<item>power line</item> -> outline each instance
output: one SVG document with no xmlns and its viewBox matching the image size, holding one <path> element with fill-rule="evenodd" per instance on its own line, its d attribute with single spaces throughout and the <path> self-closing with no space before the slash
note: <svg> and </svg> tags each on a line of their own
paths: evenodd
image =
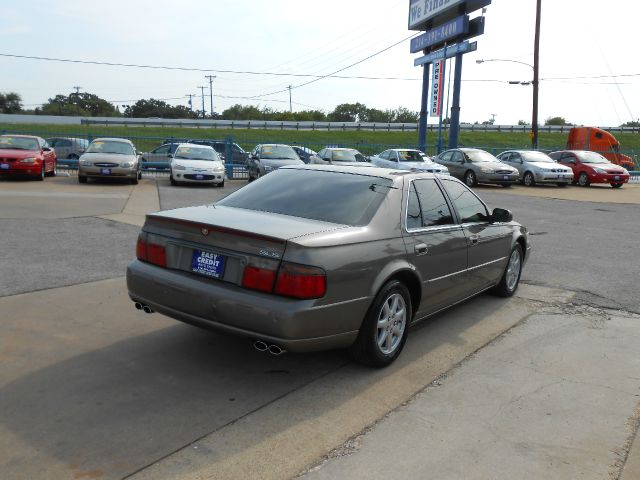
<svg viewBox="0 0 640 480">
<path fill-rule="evenodd" d="M 155 65 L 133 64 L 87 60 L 68 59 L 49 57 L 18 55 L 14 54 L 0 53 L 0 57 L 4 57 L 46 61 L 95 65 L 123 67 L 184 71 L 226 73 L 244 75 L 258 75 L 288 77 L 314 78 L 319 79 L 330 77 L 342 79 L 381 80 L 416 81 L 421 79 L 413 78 L 391 77 L 355 76 L 321 75 L 274 72 L 246 71 L 222 69 L 217 69 L 190 67 L 178 67 Z"/>
</svg>

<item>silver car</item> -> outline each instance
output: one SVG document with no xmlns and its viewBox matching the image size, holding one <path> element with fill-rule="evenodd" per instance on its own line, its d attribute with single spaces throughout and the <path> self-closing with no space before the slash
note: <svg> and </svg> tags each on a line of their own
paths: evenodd
<svg viewBox="0 0 640 480">
<path fill-rule="evenodd" d="M 140 177 L 140 167 L 136 150 L 134 145 L 130 140 L 118 138 L 100 138 L 93 140 L 85 152 L 80 158 L 78 164 L 78 179 L 79 183 L 87 183 L 88 178 L 106 178 L 127 179 L 133 184 L 137 184 Z"/>
<path fill-rule="evenodd" d="M 379 167 L 416 171 L 445 174 L 450 174 L 447 167 L 434 162 L 420 150 L 406 149 L 389 149 L 371 157 L 371 163 Z"/>
<path fill-rule="evenodd" d="M 473 187 L 480 183 L 495 184 L 499 184 L 505 187 L 509 187 L 519 180 L 519 175 L 518 170 L 509 165 L 501 162 L 495 157 L 488 152 L 479 149 L 469 148 L 459 148 L 445 151 L 434 157 L 435 161 L 447 167 L 450 174 L 464 181 L 468 186 Z"/>
<path fill-rule="evenodd" d="M 85 151 L 89 145 L 89 141 L 81 138 L 71 138 L 53 137 L 51 138 L 47 138 L 46 140 L 50 147 L 54 148 L 59 162 L 64 159 L 77 160 Z"/>
<path fill-rule="evenodd" d="M 248 183 L 267 174 L 283 166 L 290 165 L 303 165 L 304 163 L 291 146 L 280 144 L 260 144 L 255 147 L 251 153 L 247 162 Z"/>
<path fill-rule="evenodd" d="M 513 221 L 510 211 L 497 208 L 492 211 L 464 184 L 449 176 L 368 167 L 303 165 L 282 168 L 242 188 L 214 204 L 170 210 L 148 215 L 137 242 L 136 257 L 127 270 L 127 290 L 137 309 L 150 313 L 155 311 L 193 325 L 253 339 L 255 348 L 277 354 L 287 350 L 299 352 L 347 347 L 358 361 L 373 366 L 386 366 L 398 356 L 406 340 L 410 325 L 487 289 L 505 298 L 514 294 L 530 249 L 527 228 Z"/>
<path fill-rule="evenodd" d="M 340 165 L 348 165 L 355 166 L 368 164 L 366 157 L 362 153 L 355 149 L 349 148 L 325 147 L 316 154 L 309 157 L 309 164 L 318 164 L 323 165 L 327 164 Z"/>
<path fill-rule="evenodd" d="M 519 171 L 519 180 L 526 186 L 533 186 L 537 183 L 550 183 L 558 185 L 560 187 L 564 187 L 573 181 L 573 173 L 572 169 L 558 163 L 546 154 L 538 151 L 516 150 L 504 152 L 496 156 L 499 160 L 512 166 Z"/>
</svg>

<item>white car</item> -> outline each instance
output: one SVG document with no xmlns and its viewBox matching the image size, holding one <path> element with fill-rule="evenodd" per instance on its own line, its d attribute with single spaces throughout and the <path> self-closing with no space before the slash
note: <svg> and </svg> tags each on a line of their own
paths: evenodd
<svg viewBox="0 0 640 480">
<path fill-rule="evenodd" d="M 560 187 L 564 187 L 573 181 L 573 173 L 572 169 L 555 161 L 545 153 L 537 151 L 514 150 L 504 152 L 496 156 L 499 160 L 517 169 L 519 173 L 519 180 L 526 186 L 533 186 L 537 183 L 553 183 Z"/>
<path fill-rule="evenodd" d="M 201 145 L 184 143 L 186 144 L 179 144 L 171 158 L 170 163 L 170 179 L 171 185 L 176 185 L 180 183 L 199 183 L 212 184 L 220 187 L 224 187 L 225 177 L 225 169 L 222 161 L 218 154 L 212 147 Z"/>
<path fill-rule="evenodd" d="M 448 175 L 449 171 L 447 167 L 434 162 L 422 152 L 418 150 L 408 149 L 390 149 L 371 157 L 371 163 L 379 167 L 415 171 L 444 174 Z"/>
</svg>

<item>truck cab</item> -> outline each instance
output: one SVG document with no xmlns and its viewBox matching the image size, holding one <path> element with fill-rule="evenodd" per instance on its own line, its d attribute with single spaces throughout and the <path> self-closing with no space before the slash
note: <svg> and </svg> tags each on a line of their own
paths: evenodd
<svg viewBox="0 0 640 480">
<path fill-rule="evenodd" d="M 619 165 L 629 170 L 636 170 L 635 161 L 629 156 L 620 153 L 620 142 L 610 133 L 597 127 L 574 127 L 569 132 L 566 146 L 567 150 L 588 150 L 598 153 L 603 156 L 612 163 Z"/>
</svg>

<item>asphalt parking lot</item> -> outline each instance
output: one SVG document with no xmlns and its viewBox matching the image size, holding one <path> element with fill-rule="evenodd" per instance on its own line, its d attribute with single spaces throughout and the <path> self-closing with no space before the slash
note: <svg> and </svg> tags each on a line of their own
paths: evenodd
<svg viewBox="0 0 640 480">
<path fill-rule="evenodd" d="M 344 352 L 273 356 L 254 351 L 249 341 L 201 331 L 157 314 L 147 315 L 135 310 L 125 291 L 124 270 L 134 255 L 136 238 L 146 212 L 212 202 L 244 185 L 245 181 L 227 181 L 225 187 L 171 187 L 167 178 L 144 178 L 138 186 L 104 182 L 79 185 L 74 175 L 37 182 L 0 180 L 0 418 L 0 479 L 150 478 L 291 478 L 300 474 L 313 478 L 640 478 L 640 447 L 636 439 L 640 414 L 640 324 L 637 241 L 640 231 L 640 185 L 560 189 L 552 187 L 476 188 L 489 205 L 509 208 L 531 231 L 534 250 L 516 297 L 506 301 L 483 294 L 413 328 L 403 356 L 387 370 L 372 370 L 353 364 Z"/>
</svg>

